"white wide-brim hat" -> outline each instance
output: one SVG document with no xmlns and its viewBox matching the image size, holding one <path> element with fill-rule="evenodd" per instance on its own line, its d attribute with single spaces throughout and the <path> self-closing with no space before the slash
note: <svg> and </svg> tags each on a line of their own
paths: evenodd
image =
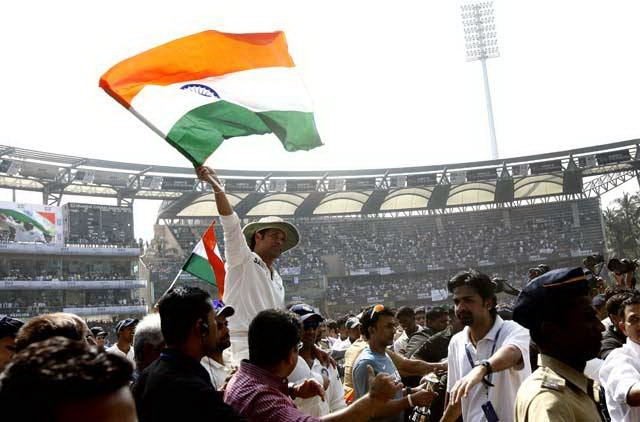
<svg viewBox="0 0 640 422">
<path fill-rule="evenodd" d="M 275 216 L 270 216 L 268 217 L 264 217 L 257 221 L 247 224 L 242 230 L 248 245 L 251 245 L 251 240 L 256 232 L 267 229 L 277 229 L 283 231 L 287 236 L 282 248 L 282 253 L 296 246 L 299 241 L 299 233 L 297 228 L 292 224 L 283 220 L 282 218 Z"/>
</svg>

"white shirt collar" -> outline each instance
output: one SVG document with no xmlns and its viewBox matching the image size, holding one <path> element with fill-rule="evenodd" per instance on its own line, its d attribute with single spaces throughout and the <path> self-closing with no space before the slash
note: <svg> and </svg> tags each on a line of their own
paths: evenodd
<svg viewBox="0 0 640 422">
<path fill-rule="evenodd" d="M 492 327 L 482 339 L 478 340 L 478 342 L 485 340 L 489 340 L 495 343 L 496 339 L 496 335 L 504 323 L 504 320 L 497 314 L 494 323 Z M 471 345 L 470 332 L 470 327 L 467 326 L 464 328 L 465 332 L 466 343 Z"/>
<path fill-rule="evenodd" d="M 638 344 L 629 338 L 627 337 L 625 344 L 630 350 L 633 353 L 638 357 L 640 357 L 640 344 Z"/>
</svg>

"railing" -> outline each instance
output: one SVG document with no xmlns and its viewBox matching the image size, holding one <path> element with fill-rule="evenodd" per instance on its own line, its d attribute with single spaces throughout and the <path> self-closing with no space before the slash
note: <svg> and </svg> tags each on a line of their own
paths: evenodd
<svg viewBox="0 0 640 422">
<path fill-rule="evenodd" d="M 138 279 L 132 280 L 0 280 L 0 290 L 73 290 L 82 289 L 86 290 L 117 289 L 143 289 L 147 287 L 147 280 Z"/>
</svg>

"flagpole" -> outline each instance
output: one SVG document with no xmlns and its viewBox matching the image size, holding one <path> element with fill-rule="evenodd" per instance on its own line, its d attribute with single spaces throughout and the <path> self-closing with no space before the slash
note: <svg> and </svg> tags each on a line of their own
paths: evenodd
<svg viewBox="0 0 640 422">
<path fill-rule="evenodd" d="M 207 178 L 210 183 L 219 191 L 224 192 L 224 189 L 218 181 L 211 174 L 207 174 Z"/>
<path fill-rule="evenodd" d="M 182 273 L 183 272 L 182 268 L 181 268 L 174 279 L 170 285 L 166 290 L 160 297 L 161 298 L 174 287 L 175 284 Z M 157 308 L 158 303 L 160 299 L 159 298 L 155 305 L 154 304 L 154 309 Z"/>
</svg>

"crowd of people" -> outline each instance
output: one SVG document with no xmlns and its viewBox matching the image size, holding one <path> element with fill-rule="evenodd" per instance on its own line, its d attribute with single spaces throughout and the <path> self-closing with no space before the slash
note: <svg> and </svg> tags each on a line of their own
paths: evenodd
<svg viewBox="0 0 640 422">
<path fill-rule="evenodd" d="M 160 301 L 156 312 L 139 319 L 87 322 L 72 314 L 56 313 L 42 314 L 24 323 L 8 316 L 0 319 L 0 406 L 10 415 L 21 420 L 98 420 L 141 421 L 190 420 L 307 421 L 323 420 L 442 421 L 468 420 L 537 421 L 635 421 L 640 417 L 640 369 L 637 360 L 640 343 L 640 294 L 635 288 L 635 274 L 614 274 L 614 286 L 597 290 L 593 274 L 581 267 L 542 270 L 532 277 L 510 306 L 498 303 L 496 282 L 476 270 L 461 271 L 448 280 L 446 288 L 453 297 L 453 307 L 390 308 L 379 302 L 332 321 L 307 304 L 293 304 L 287 310 L 270 308 L 258 312 L 249 322 L 247 336 L 246 358 L 240 360 L 233 350 L 229 326 L 241 312 L 197 287 L 181 286 L 170 290 Z"/>
<path fill-rule="evenodd" d="M 368 219 L 295 222 L 306 234 L 300 245 L 279 263 L 280 268 L 299 268 L 301 273 L 327 271 L 326 265 L 320 258 L 327 255 L 339 256 L 348 272 L 357 270 L 388 267 L 397 272 L 424 269 L 427 262 L 436 268 L 457 268 L 494 263 L 514 263 L 531 261 L 531 257 L 551 258 L 571 256 L 571 250 L 602 250 L 602 233 L 597 203 L 587 200 L 576 202 L 576 215 L 570 203 L 547 204 L 506 210 L 490 210 L 470 213 L 386 219 Z"/>
<path fill-rule="evenodd" d="M 419 271 L 430 269 L 446 269 L 485 265 L 515 263 L 571 257 L 578 251 L 597 251 L 602 249 L 602 231 L 597 200 L 582 200 L 571 203 L 567 202 L 536 205 L 505 210 L 491 210 L 444 215 L 378 219 L 330 220 L 320 219 L 293 221 L 305 234 L 296 248 L 278 262 L 282 274 L 330 274 L 331 270 L 323 257 L 336 255 L 342 263 L 347 274 L 369 269 L 388 268 L 396 272 Z M 191 253 L 207 225 L 170 225 L 171 231 L 185 254 Z M 223 229 L 218 225 L 215 230 L 219 244 L 224 245 Z"/>
<path fill-rule="evenodd" d="M 108 291 L 97 290 L 81 295 L 64 295 L 63 292 L 55 290 L 47 290 L 28 295 L 24 294 L 18 297 L 11 291 L 3 291 L 0 295 L 0 313 L 13 314 L 20 314 L 23 316 L 37 315 L 45 312 L 57 312 L 69 307 L 102 307 L 125 306 L 143 306 L 147 304 L 144 297 L 132 296 L 130 290 L 116 291 Z"/>
<path fill-rule="evenodd" d="M 121 280 L 135 280 L 137 277 L 133 274 L 121 273 L 116 271 L 112 272 L 99 272 L 87 271 L 81 272 L 41 271 L 24 271 L 17 268 L 13 268 L 4 274 L 0 273 L 0 280 L 13 281 L 57 281 L 61 280 L 70 281 L 83 281 L 87 280 L 92 281 Z"/>
</svg>

